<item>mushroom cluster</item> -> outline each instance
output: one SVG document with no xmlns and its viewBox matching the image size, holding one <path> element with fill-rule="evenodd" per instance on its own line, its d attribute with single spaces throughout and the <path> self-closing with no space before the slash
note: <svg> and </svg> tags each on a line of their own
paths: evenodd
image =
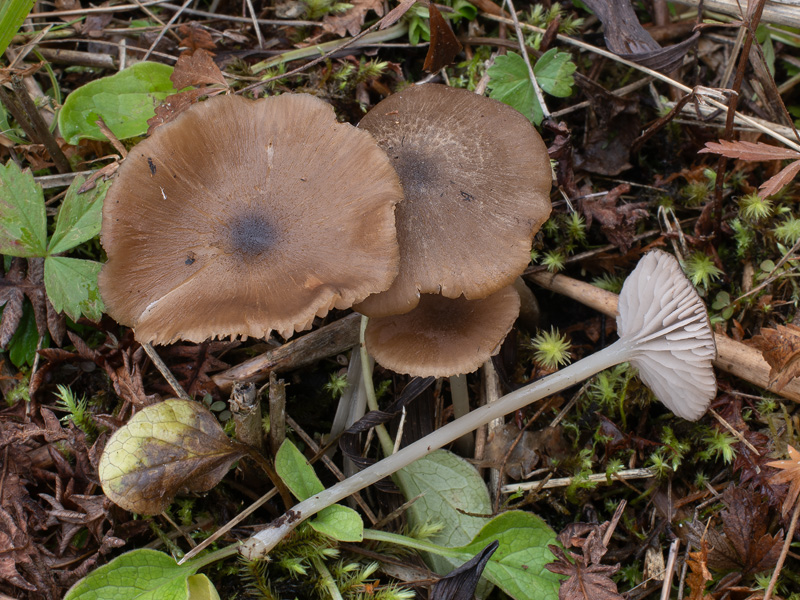
<svg viewBox="0 0 800 600">
<path fill-rule="evenodd" d="M 369 131 L 387 154 L 399 176 L 405 196 L 396 213 L 401 272 L 387 291 L 371 296 L 354 308 L 371 318 L 366 331 L 366 347 L 379 363 L 392 370 L 418 376 L 444 376 L 472 372 L 497 351 L 519 314 L 520 300 L 512 285 L 528 265 L 533 237 L 550 214 L 551 170 L 546 146 L 530 121 L 509 106 L 462 89 L 430 84 L 410 87 L 383 100 L 365 115 L 358 127 Z"/>
<path fill-rule="evenodd" d="M 473 371 L 497 350 L 519 314 L 519 299 L 512 285 L 528 263 L 532 238 L 549 215 L 550 168 L 545 145 L 529 121 L 505 104 L 459 89 L 427 83 L 387 97 L 365 116 L 358 128 L 337 122 L 331 106 L 307 94 L 287 94 L 253 101 L 234 96 L 215 97 L 190 108 L 135 147 L 122 165 L 104 204 L 101 241 L 109 257 L 98 279 L 108 313 L 120 323 L 133 327 L 138 341 L 157 343 L 231 336 L 266 337 L 273 329 L 285 338 L 310 326 L 314 317 L 352 306 L 371 318 L 366 337 L 368 346 L 378 362 L 401 373 L 444 376 Z"/>
</svg>

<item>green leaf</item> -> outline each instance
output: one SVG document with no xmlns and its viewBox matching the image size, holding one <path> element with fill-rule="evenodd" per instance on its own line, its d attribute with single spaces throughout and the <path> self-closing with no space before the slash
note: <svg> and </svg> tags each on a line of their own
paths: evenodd
<svg viewBox="0 0 800 600">
<path fill-rule="evenodd" d="M 438 450 L 400 470 L 395 476 L 407 500 L 422 495 L 411 506 L 406 514 L 413 527 L 429 523 L 438 523 L 444 526 L 440 532 L 431 538 L 431 542 L 448 547 L 467 545 L 486 523 L 488 519 L 471 515 L 478 514 L 490 514 L 493 510 L 485 483 L 474 467 L 463 459 L 446 450 Z M 458 560 L 437 555 L 430 555 L 425 559 L 438 574 L 445 574 L 463 562 Z"/>
<path fill-rule="evenodd" d="M 275 470 L 295 497 L 302 501 L 324 490 L 324 487 L 311 466 L 304 456 L 290 440 L 285 439 L 278 451 L 275 458 Z"/>
<path fill-rule="evenodd" d="M 35 4 L 35 0 L 3 0 L 0 4 L 0 55 L 2 55 L 5 51 L 27 16 Z"/>
<path fill-rule="evenodd" d="M 314 530 L 342 542 L 361 542 L 363 539 L 363 522 L 359 514 L 351 508 L 340 505 L 334 504 L 320 511 L 316 517 L 308 522 Z"/>
<path fill-rule="evenodd" d="M 77 321 L 82 315 L 94 321 L 98 321 L 101 317 L 104 310 L 104 306 L 99 294 L 97 279 L 102 265 L 94 261 L 54 256 L 50 256 L 45 259 L 44 280 L 47 295 L 57 312 L 65 312 L 73 321 Z"/>
<path fill-rule="evenodd" d="M 125 139 L 144 134 L 148 130 L 147 120 L 154 116 L 156 106 L 169 95 L 177 92 L 169 78 L 173 71 L 172 67 L 160 63 L 140 62 L 114 75 L 92 81 L 72 92 L 67 98 L 58 116 L 58 125 L 63 136 L 69 144 L 77 144 L 80 139 L 107 140 L 95 123 L 101 116 L 105 123 L 118 139 Z"/>
<path fill-rule="evenodd" d="M 115 503 L 130 511 L 145 514 L 158 514 L 168 506 L 176 494 L 182 490 L 205 492 L 216 486 L 225 475 L 233 462 L 244 454 L 244 450 L 227 437 L 216 418 L 202 403 L 179 399 L 170 399 L 142 409 L 131 418 L 126 425 L 116 431 L 106 445 L 98 466 L 98 473 L 104 493 Z"/>
<path fill-rule="evenodd" d="M 64 252 L 94 237 L 100 233 L 101 226 L 103 201 L 111 182 L 100 182 L 92 189 L 83 193 L 77 193 L 86 180 L 83 176 L 78 176 L 69 187 L 60 208 L 56 222 L 56 228 L 50 240 L 48 251 L 50 255 Z"/>
<path fill-rule="evenodd" d="M 558 52 L 556 48 L 552 48 L 543 54 L 537 61 L 534 67 L 534 73 L 541 88 L 547 93 L 556 97 L 569 97 L 572 93 L 572 87 L 574 83 L 573 74 L 578 67 L 571 61 L 571 54 L 563 52 Z"/>
<path fill-rule="evenodd" d="M 0 254 L 23 257 L 46 256 L 47 231 L 45 207 L 42 188 L 36 183 L 30 170 L 21 171 L 15 163 L 10 161 L 4 166 L 0 165 Z"/>
<path fill-rule="evenodd" d="M 500 542 L 499 548 L 491 558 L 484 571 L 484 576 L 516 600 L 557 600 L 560 583 L 560 578 L 546 569 L 545 565 L 556 560 L 548 548 L 548 544 L 556 544 L 555 532 L 538 516 L 525 511 L 510 511 L 501 514 L 486 524 L 469 544 L 455 549 L 474 556 L 495 539 Z"/>
<path fill-rule="evenodd" d="M 206 575 L 201 574 L 193 575 L 188 578 L 188 600 L 221 600 L 219 595 L 213 584 Z"/>
<path fill-rule="evenodd" d="M 540 124 L 543 118 L 543 113 L 535 94 L 524 59 L 519 54 L 509 51 L 506 55 L 497 57 L 493 66 L 488 69 L 489 79 L 490 97 L 505 103 L 518 111 L 535 124 Z"/>
<path fill-rule="evenodd" d="M 154 550 L 146 549 L 138 549 L 126 553 L 93 571 L 74 585 L 67 593 L 63 600 L 189 600 L 189 578 L 198 568 L 191 562 L 179 566 L 171 556 Z M 204 596 L 209 599 L 214 596 Z"/>
<path fill-rule="evenodd" d="M 317 476 L 313 468 L 303 455 L 290 440 L 285 439 L 275 456 L 275 467 L 278 474 L 293 494 L 302 501 L 324 490 L 324 486 Z M 324 509 L 313 519 L 309 523 L 312 528 L 339 541 L 350 542 L 360 542 L 363 538 L 363 521 L 356 511 L 340 505 L 333 505 Z"/>
<path fill-rule="evenodd" d="M 18 368 L 26 364 L 33 367 L 39 340 L 39 335 L 36 324 L 33 309 L 30 303 L 26 301 L 23 306 L 23 314 L 17 329 L 8 344 L 7 348 L 9 357 L 12 363 Z M 48 347 L 49 343 L 49 335 L 45 333 L 45 339 L 42 347 Z"/>
<path fill-rule="evenodd" d="M 535 94 L 524 59 L 518 53 L 510 52 L 504 56 L 497 57 L 494 64 L 488 71 L 489 77 L 490 97 L 505 103 L 517 110 L 537 125 L 542 121 L 543 113 Z M 570 54 L 551 49 L 541 56 L 532 68 L 542 90 L 556 97 L 566 97 L 571 94 L 574 81 L 572 74 L 576 69 L 576 65 L 570 61 Z"/>
</svg>

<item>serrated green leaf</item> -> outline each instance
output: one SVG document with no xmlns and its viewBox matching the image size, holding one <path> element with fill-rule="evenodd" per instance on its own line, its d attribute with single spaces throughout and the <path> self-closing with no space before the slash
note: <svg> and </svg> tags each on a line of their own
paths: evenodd
<svg viewBox="0 0 800 600">
<path fill-rule="evenodd" d="M 169 555 L 151 549 L 138 549 L 124 554 L 93 571 L 74 585 L 67 593 L 63 600 L 189 600 L 189 587 L 188 578 L 195 573 L 197 567 L 190 562 L 181 566 Z"/>
<path fill-rule="evenodd" d="M 56 228 L 50 240 L 48 250 L 49 254 L 56 254 L 64 252 L 94 237 L 100 233 L 101 226 L 103 201 L 111 182 L 98 182 L 93 189 L 79 194 L 78 191 L 85 182 L 85 177 L 79 175 L 69 187 L 60 208 L 56 222 Z"/>
<path fill-rule="evenodd" d="M 97 279 L 102 265 L 94 261 L 56 256 L 50 256 L 45 259 L 44 280 L 47 295 L 57 312 L 64 312 L 75 322 L 83 315 L 93 321 L 98 321 L 101 317 L 104 310 L 104 306 L 99 294 Z"/>
<path fill-rule="evenodd" d="M 494 65 L 488 69 L 490 97 L 511 106 L 535 124 L 540 124 L 543 118 L 543 113 L 535 94 L 524 59 L 519 54 L 509 51 L 506 55 L 496 57 Z"/>
<path fill-rule="evenodd" d="M 291 441 L 287 439 L 282 444 L 275 457 L 275 467 L 276 471 L 292 493 L 302 501 L 325 489 L 311 465 Z M 340 505 L 333 505 L 324 509 L 313 519 L 308 524 L 317 531 L 340 541 L 349 542 L 360 542 L 363 538 L 363 521 L 356 511 Z"/>
<path fill-rule="evenodd" d="M 431 523 L 438 523 L 444 526 L 441 532 L 431 538 L 430 542 L 447 547 L 455 547 L 468 544 L 489 519 L 471 515 L 492 513 L 491 501 L 485 483 L 475 468 L 463 459 L 446 450 L 438 450 L 416 461 L 396 474 L 396 478 L 406 498 L 411 499 L 421 495 L 411 506 L 407 512 L 408 521 L 415 526 Z M 464 561 L 436 555 L 429 555 L 425 559 L 438 574 L 445 574 Z"/>
<path fill-rule="evenodd" d="M 304 456 L 290 440 L 286 439 L 281 445 L 275 457 L 275 470 L 295 497 L 302 501 L 324 490 L 324 487 L 311 466 Z"/>
<path fill-rule="evenodd" d="M 156 106 L 169 95 L 177 92 L 169 78 L 173 71 L 172 67 L 160 63 L 140 62 L 114 75 L 92 81 L 72 92 L 67 98 L 58 116 L 58 123 L 62 135 L 69 144 L 77 144 L 80 139 L 106 140 L 105 136 L 95 124 L 101 116 L 105 123 L 118 139 L 125 139 L 144 134 L 148 130 L 147 120 L 154 116 Z"/>
<path fill-rule="evenodd" d="M 534 73 L 541 88 L 547 93 L 556 97 L 567 97 L 571 95 L 574 82 L 573 74 L 577 68 L 571 60 L 571 55 L 564 52 L 558 52 L 556 48 L 552 48 L 543 54 L 537 61 L 534 67 Z"/>
<path fill-rule="evenodd" d="M 220 600 L 220 597 L 212 582 L 203 574 L 192 575 L 188 579 L 188 595 L 187 600 Z"/>
<path fill-rule="evenodd" d="M 4 53 L 16 33 L 35 4 L 35 0 L 3 0 L 0 4 L 0 56 Z"/>
<path fill-rule="evenodd" d="M 106 445 L 98 466 L 98 473 L 104 492 L 112 501 L 128 510 L 144 514 L 158 514 L 165 509 L 180 490 L 204 492 L 218 484 L 233 463 L 245 453 L 242 447 L 232 442 L 225 434 L 216 418 L 202 403 L 179 399 L 171 399 L 143 408 L 111 437 Z"/>
<path fill-rule="evenodd" d="M 555 533 L 539 516 L 523 511 L 509 511 L 494 518 L 486 524 L 469 544 L 455 549 L 474 556 L 495 539 L 500 542 L 499 548 L 491 558 L 484 571 L 484 576 L 516 600 L 557 600 L 561 579 L 555 574 L 545 569 L 545 565 L 556 560 L 547 545 L 556 543 Z"/>
<path fill-rule="evenodd" d="M 324 509 L 318 513 L 316 517 L 309 521 L 310 526 L 315 530 L 323 534 L 342 542 L 361 542 L 363 539 L 363 522 L 359 514 L 354 510 L 348 507 L 334 504 Z"/>
<path fill-rule="evenodd" d="M 23 171 L 10 159 L 6 166 L 0 165 L 0 254 L 23 257 L 37 257 L 46 255 L 47 234 L 46 215 L 42 188 L 36 183 L 30 170 Z"/>
</svg>

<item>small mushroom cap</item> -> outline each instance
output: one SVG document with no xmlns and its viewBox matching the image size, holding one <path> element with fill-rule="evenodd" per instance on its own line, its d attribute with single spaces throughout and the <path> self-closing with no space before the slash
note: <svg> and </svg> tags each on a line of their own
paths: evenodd
<svg viewBox="0 0 800 600">
<path fill-rule="evenodd" d="M 439 295 L 423 294 L 416 308 L 405 314 L 369 319 L 365 334 L 366 348 L 379 364 L 396 372 L 423 377 L 431 376 L 442 377 L 473 372 L 499 350 L 501 344 L 512 327 L 519 312 L 520 300 L 513 286 L 509 286 L 483 299 L 467 300 L 462 297 L 452 299 Z"/>
<path fill-rule="evenodd" d="M 655 249 L 645 255 L 623 285 L 619 298 L 617 326 L 620 339 L 630 343 L 635 357 L 630 361 L 639 371 L 640 378 L 673 413 L 688 420 L 698 420 L 706 411 L 717 390 L 712 362 L 716 359 L 716 347 L 705 305 L 673 256 Z"/>
<path fill-rule="evenodd" d="M 240 335 L 264 337 L 273 329 L 285 337 L 310 326 L 315 315 L 322 315 L 332 308 L 347 308 L 371 294 L 388 288 L 397 273 L 399 256 L 394 225 L 394 209 L 403 192 L 389 161 L 367 132 L 337 122 L 331 106 L 309 95 L 289 94 L 253 101 L 235 96 L 216 97 L 195 105 L 133 148 L 121 167 L 104 203 L 101 241 L 109 257 L 99 277 L 100 291 L 110 315 L 120 323 L 134 327 L 138 341 L 168 344 L 178 338 L 198 342 L 208 338 Z"/>
<path fill-rule="evenodd" d="M 358 127 L 368 130 L 387 153 L 403 184 L 405 201 L 397 207 L 397 233 L 401 251 L 400 274 L 388 291 L 369 298 L 355 309 L 371 317 L 407 312 L 416 306 L 420 293 L 439 293 L 449 298 L 481 299 L 512 283 L 529 264 L 532 239 L 550 213 L 551 170 L 546 146 L 532 124 L 517 111 L 500 102 L 464 90 L 433 84 L 412 87 L 386 98 L 365 115 Z"/>
</svg>

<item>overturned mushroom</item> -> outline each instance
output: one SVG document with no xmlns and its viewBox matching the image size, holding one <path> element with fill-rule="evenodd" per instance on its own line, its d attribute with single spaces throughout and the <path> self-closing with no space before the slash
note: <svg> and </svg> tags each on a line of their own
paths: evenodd
<svg viewBox="0 0 800 600">
<path fill-rule="evenodd" d="M 367 132 L 337 122 L 331 106 L 311 96 L 289 94 L 252 101 L 236 96 L 215 97 L 192 107 L 130 151 L 104 203 L 102 241 L 109 258 L 100 275 L 100 290 L 109 314 L 121 323 L 134 328 L 138 341 L 164 343 L 182 339 L 198 342 L 213 336 L 243 335 L 263 338 L 273 329 L 285 337 L 310 326 L 312 319 L 334 308 L 346 308 L 372 294 L 387 289 L 397 273 L 399 256 L 394 225 L 394 207 L 402 198 L 401 187 L 389 161 Z"/>
<path fill-rule="evenodd" d="M 418 303 L 420 294 L 440 294 L 449 298 L 481 299 L 513 283 L 529 262 L 532 238 L 550 214 L 551 169 L 545 143 L 527 119 L 509 106 L 464 90 L 433 84 L 410 87 L 383 100 L 366 115 L 358 126 L 370 132 L 388 155 L 402 182 L 405 199 L 397 208 L 397 229 L 400 248 L 400 273 L 390 289 L 359 304 L 356 309 L 371 318 L 409 312 Z"/>
<path fill-rule="evenodd" d="M 678 415 L 694 420 L 700 418 L 716 393 L 716 384 L 711 363 L 717 353 L 704 305 L 672 256 L 660 251 L 653 251 L 644 256 L 624 285 L 620 295 L 618 325 L 620 339 L 609 347 L 508 395 L 493 403 L 485 405 L 448 424 L 355 475 L 294 506 L 290 516 L 283 516 L 245 542 L 241 551 L 249 560 L 266 554 L 295 526 L 318 511 L 395 472 L 416 460 L 486 423 L 572 385 L 618 363 L 629 361 L 638 367 L 645 383 L 654 382 L 656 396 Z M 665 381 L 674 385 L 661 385 Z"/>
<path fill-rule="evenodd" d="M 365 336 L 368 350 L 379 364 L 396 372 L 424 377 L 428 376 L 445 377 L 474 371 L 500 349 L 500 345 L 510 330 L 519 313 L 520 298 L 513 286 L 509 286 L 485 298 L 470 301 L 462 297 L 452 299 L 434 294 L 423 294 L 418 305 L 408 313 L 370 319 Z"/>
</svg>

